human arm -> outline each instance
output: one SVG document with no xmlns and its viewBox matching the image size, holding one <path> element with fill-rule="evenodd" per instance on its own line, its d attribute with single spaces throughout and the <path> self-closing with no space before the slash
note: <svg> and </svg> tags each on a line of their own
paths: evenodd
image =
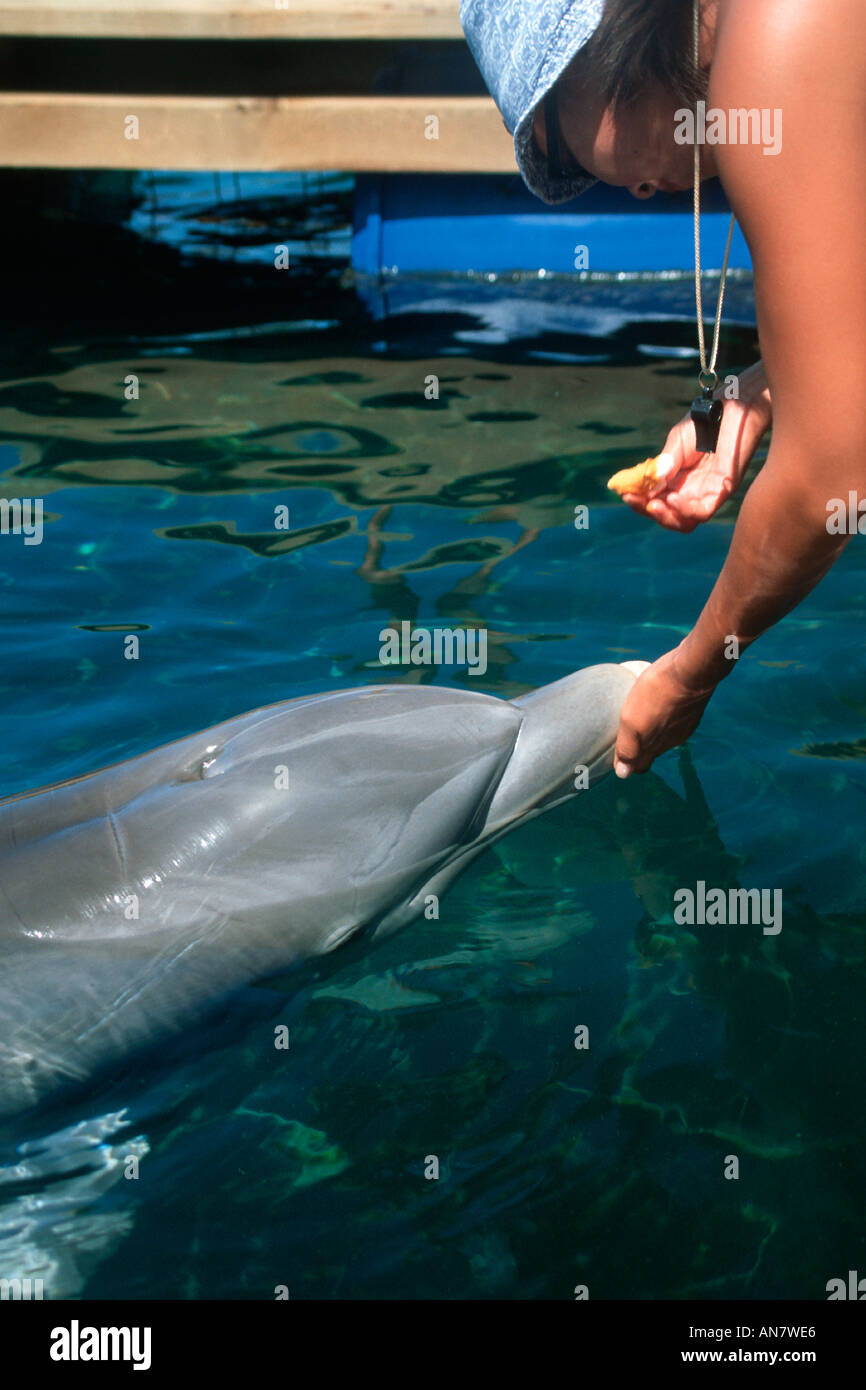
<svg viewBox="0 0 866 1390">
<path fill-rule="evenodd" d="M 728 144 L 715 151 L 720 175 L 752 253 L 759 334 L 773 408 L 773 437 L 767 460 L 743 502 L 726 562 L 693 631 L 638 679 L 623 708 L 616 754 L 618 772 L 645 771 L 656 756 L 690 736 L 718 682 L 733 669 L 738 654 L 800 602 L 822 578 L 851 537 L 828 533 L 828 502 L 852 492 L 866 498 L 866 256 L 863 249 L 866 197 L 861 172 L 866 166 L 866 101 L 864 95 L 866 12 L 860 0 L 843 0 L 826 9 L 819 0 L 729 0 L 717 37 L 708 101 L 715 107 L 780 110 L 783 114 L 783 146 L 778 156 L 765 156 L 760 145 Z"/>
</svg>

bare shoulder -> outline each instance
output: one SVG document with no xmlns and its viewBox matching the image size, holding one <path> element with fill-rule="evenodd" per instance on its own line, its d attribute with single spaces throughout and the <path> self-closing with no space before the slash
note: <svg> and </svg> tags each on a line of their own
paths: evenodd
<svg viewBox="0 0 866 1390">
<path fill-rule="evenodd" d="M 709 82 L 708 107 L 731 113 L 724 139 L 714 152 L 721 179 L 754 256 L 760 260 L 791 238 L 792 225 L 799 225 L 802 234 L 817 236 L 822 228 L 829 239 L 847 222 L 850 241 L 853 228 L 865 226 L 866 114 L 866 0 L 726 0 L 719 0 L 719 16 Z M 733 121 L 735 113 L 755 113 L 755 121 Z"/>
<path fill-rule="evenodd" d="M 754 267 L 758 328 L 774 404 L 774 438 L 784 436 L 791 458 L 798 449 L 805 459 L 833 443 L 838 457 L 863 458 L 855 438 L 864 425 L 845 404 L 858 398 L 860 366 L 866 356 L 866 263 L 862 230 L 866 223 L 866 5 L 862 0 L 720 0 L 707 106 L 728 112 L 727 138 L 713 151 L 720 178 L 749 245 Z M 734 121 L 733 112 L 756 115 L 755 122 Z"/>
<path fill-rule="evenodd" d="M 862 75 L 866 69 L 866 9 L 863 0 L 718 0 L 718 16 L 713 73 L 732 62 L 747 71 L 763 72 L 768 81 L 785 81 L 790 69 L 805 59 L 815 76 L 815 68 L 825 62 L 838 64 L 840 71 L 835 74 L 832 69 L 824 73 L 825 80 L 848 73 Z"/>
<path fill-rule="evenodd" d="M 708 106 L 726 111 L 758 111 L 764 119 L 753 127 L 740 124 L 749 137 L 737 139 L 733 121 L 714 155 L 721 179 L 755 253 L 774 221 L 780 225 L 796 209 L 800 220 L 811 200 L 826 220 L 845 210 L 850 217 L 864 212 L 862 171 L 866 165 L 866 3 L 862 0 L 721 0 L 709 85 Z"/>
<path fill-rule="evenodd" d="M 711 103 L 723 107 L 742 105 L 780 107 L 791 122 L 803 117 L 826 125 L 827 112 L 844 105 L 852 118 L 866 110 L 866 2 L 857 0 L 718 0 L 718 17 L 708 96 Z"/>
</svg>

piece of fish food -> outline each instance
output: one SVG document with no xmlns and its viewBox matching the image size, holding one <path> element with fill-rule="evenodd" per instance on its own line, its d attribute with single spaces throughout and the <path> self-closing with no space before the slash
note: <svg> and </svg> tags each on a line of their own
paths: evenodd
<svg viewBox="0 0 866 1390">
<path fill-rule="evenodd" d="M 626 494 L 647 494 L 669 475 L 675 466 L 675 459 L 671 453 L 661 453 L 660 455 L 646 459 L 633 467 L 619 471 L 608 480 L 607 487 L 622 496 Z"/>
</svg>

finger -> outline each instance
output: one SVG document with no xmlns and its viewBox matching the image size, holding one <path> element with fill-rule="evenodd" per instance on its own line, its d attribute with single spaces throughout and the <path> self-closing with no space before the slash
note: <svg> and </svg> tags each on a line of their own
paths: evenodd
<svg viewBox="0 0 866 1390">
<path fill-rule="evenodd" d="M 670 491 L 683 485 L 697 468 L 704 463 L 709 456 L 692 450 L 686 451 L 681 449 L 672 455 L 677 461 L 665 474 L 656 481 L 647 495 L 651 497 L 665 497 Z"/>
<path fill-rule="evenodd" d="M 621 500 L 634 511 L 639 514 L 645 515 L 647 508 L 647 499 L 645 494 L 640 493 L 625 493 L 621 495 Z"/>
<path fill-rule="evenodd" d="M 709 493 L 703 491 L 697 495 L 680 492 L 671 493 L 664 501 L 671 512 L 677 516 L 692 529 L 698 524 L 709 519 L 729 496 L 729 492 L 720 487 Z"/>
<path fill-rule="evenodd" d="M 624 778 L 634 771 L 641 758 L 641 741 L 637 733 L 632 727 L 621 720 L 618 732 L 614 754 L 613 769 L 617 777 Z"/>
<path fill-rule="evenodd" d="M 633 511 L 642 516 L 647 516 L 660 522 L 663 526 L 686 533 L 694 530 L 697 523 L 687 516 L 683 517 L 667 508 L 667 498 L 654 498 L 647 500 L 645 496 L 637 494 L 624 494 L 622 499 Z"/>
<path fill-rule="evenodd" d="M 688 414 L 672 427 L 665 442 L 664 452 L 672 454 L 676 461 L 678 467 L 671 471 L 671 478 L 675 477 L 677 472 L 683 468 L 691 468 L 697 465 L 706 455 L 697 451 L 696 426 Z"/>
<path fill-rule="evenodd" d="M 646 507 L 647 514 L 665 528 L 683 533 L 688 533 L 695 529 L 697 522 L 691 517 L 681 515 L 669 505 L 668 499 L 655 498 L 649 501 Z"/>
<path fill-rule="evenodd" d="M 614 771 L 617 778 L 625 779 L 632 774 L 641 775 L 645 773 L 650 769 L 653 759 L 650 754 L 644 754 L 632 762 L 628 762 L 615 756 L 614 765 Z"/>
<path fill-rule="evenodd" d="M 703 481 L 699 491 L 690 492 L 685 488 L 672 493 L 664 500 L 673 512 L 695 524 L 708 520 L 733 494 L 733 484 L 730 478 L 716 476 Z"/>
</svg>

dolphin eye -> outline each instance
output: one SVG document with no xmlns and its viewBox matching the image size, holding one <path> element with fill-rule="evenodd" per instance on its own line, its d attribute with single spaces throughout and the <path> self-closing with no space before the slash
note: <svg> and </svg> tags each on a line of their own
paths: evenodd
<svg viewBox="0 0 866 1390">
<path fill-rule="evenodd" d="M 213 767 L 224 750 L 220 745 L 210 745 L 205 749 L 205 753 L 199 765 L 199 776 L 203 778 L 207 777 L 211 768 Z"/>
<path fill-rule="evenodd" d="M 220 755 L 224 751 L 221 745 L 211 745 L 205 748 L 203 756 L 190 764 L 179 775 L 176 780 L 178 782 L 198 780 L 202 780 L 208 777 L 210 770 L 217 761 Z"/>
</svg>

